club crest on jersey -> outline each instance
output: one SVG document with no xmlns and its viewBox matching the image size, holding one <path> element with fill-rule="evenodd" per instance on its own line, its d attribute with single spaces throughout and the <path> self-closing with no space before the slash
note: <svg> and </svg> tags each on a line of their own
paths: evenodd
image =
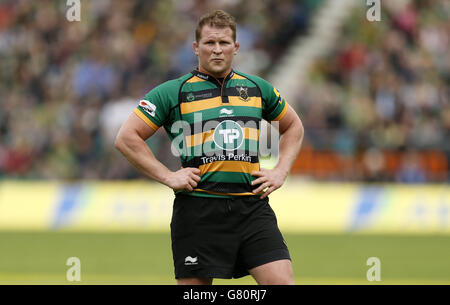
<svg viewBox="0 0 450 305">
<path fill-rule="evenodd" d="M 146 112 L 150 115 L 154 117 L 155 116 L 156 106 L 152 103 L 148 101 L 144 100 L 142 100 L 139 102 L 139 106 Z"/>
<path fill-rule="evenodd" d="M 236 87 L 237 92 L 238 90 L 239 98 L 244 101 L 248 101 L 249 98 L 248 93 L 248 89 L 249 88 L 245 87 L 239 86 L 241 87 Z"/>
</svg>

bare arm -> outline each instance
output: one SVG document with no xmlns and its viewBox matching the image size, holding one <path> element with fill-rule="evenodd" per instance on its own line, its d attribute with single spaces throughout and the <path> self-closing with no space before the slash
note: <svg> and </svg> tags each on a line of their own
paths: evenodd
<svg viewBox="0 0 450 305">
<path fill-rule="evenodd" d="M 281 137 L 279 145 L 279 159 L 273 170 L 262 169 L 251 174 L 259 177 L 251 183 L 254 185 L 262 183 L 258 188 L 253 191 L 255 194 L 259 193 L 265 189 L 268 188 L 260 198 L 264 198 L 277 189 L 283 184 L 291 168 L 299 153 L 303 139 L 304 131 L 303 124 L 295 111 L 290 107 L 289 107 L 286 114 L 279 122 L 279 130 Z"/>
<path fill-rule="evenodd" d="M 200 180 L 200 170 L 196 168 L 184 168 L 176 172 L 172 172 L 165 166 L 157 160 L 152 152 L 145 142 L 148 138 L 152 136 L 156 131 L 148 125 L 134 113 L 132 113 L 122 126 L 118 133 L 114 144 L 116 148 L 126 157 L 129 162 L 145 175 L 150 178 L 170 187 L 175 190 L 187 190 L 192 191 Z"/>
<path fill-rule="evenodd" d="M 301 145 L 303 140 L 304 132 L 304 128 L 302 123 L 299 117 L 295 111 L 290 107 L 289 108 L 285 116 L 280 121 L 279 128 L 280 136 L 281 134 L 279 153 L 279 160 L 275 168 L 279 169 L 282 172 L 287 176 L 291 169 L 300 151 Z"/>
</svg>

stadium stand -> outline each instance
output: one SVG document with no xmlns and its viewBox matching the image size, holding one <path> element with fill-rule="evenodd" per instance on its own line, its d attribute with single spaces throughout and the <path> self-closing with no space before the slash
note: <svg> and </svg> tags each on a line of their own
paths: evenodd
<svg viewBox="0 0 450 305">
<path fill-rule="evenodd" d="M 112 142 L 117 129 L 144 94 L 158 84 L 191 70 L 195 63 L 191 48 L 195 19 L 212 8 L 210 1 L 117 1 L 101 0 L 82 3 L 82 22 L 69 22 L 65 19 L 66 1 L 6 1 L 0 3 L 0 177 L 32 179 L 129 179 L 142 177 L 113 147 Z M 397 181 L 403 182 L 448 181 L 450 109 L 448 98 L 449 46 L 448 3 L 441 1 L 415 1 L 402 8 L 383 8 L 382 23 L 366 21 L 364 8 L 358 8 L 347 20 L 333 51 L 315 62 L 308 74 L 309 80 L 302 85 L 297 99 L 289 102 L 300 114 L 306 129 L 304 148 L 294 166 L 292 173 L 323 180 Z M 242 45 L 237 62 L 238 69 L 267 77 L 288 51 L 294 39 L 307 33 L 315 12 L 324 1 L 226 0 L 215 2 L 235 16 L 238 23 L 238 39 Z M 148 143 L 159 159 L 174 170 L 180 163 L 172 156 L 164 131 L 159 131 Z"/>
<path fill-rule="evenodd" d="M 361 3 L 346 20 L 335 46 L 318 59 L 308 73 L 308 80 L 300 88 L 297 103 L 297 111 L 303 119 L 307 136 L 302 152 L 295 165 L 293 172 L 327 180 L 374 181 L 396 181 L 402 183 L 410 183 L 448 181 L 448 162 L 450 154 L 450 134 L 449 71 L 450 65 L 448 16 L 450 7 L 447 1 L 396 1 L 382 4 L 382 22 L 368 22 L 365 17 L 366 6 Z"/>
<path fill-rule="evenodd" d="M 141 177 L 113 148 L 112 139 L 121 123 L 136 105 L 140 98 L 157 84 L 191 71 L 196 64 L 191 46 L 194 36 L 195 23 L 198 17 L 213 8 L 210 1 L 100 1 L 82 2 L 81 22 L 68 22 L 65 15 L 67 8 L 65 1 L 3 1 L 0 5 L 0 141 L 0 176 L 23 178 L 72 179 L 116 179 Z M 275 1 L 220 1 L 214 2 L 237 17 L 238 26 L 238 39 L 242 42 L 241 63 L 253 63 L 245 69 L 253 68 L 253 72 L 267 70 L 289 44 L 289 39 L 306 29 L 311 11 L 317 3 L 313 1 L 284 1 L 281 6 Z M 168 146 L 161 145 L 166 136 L 158 131 L 151 144 L 158 157 L 174 168 L 180 164 L 167 153 Z"/>
</svg>

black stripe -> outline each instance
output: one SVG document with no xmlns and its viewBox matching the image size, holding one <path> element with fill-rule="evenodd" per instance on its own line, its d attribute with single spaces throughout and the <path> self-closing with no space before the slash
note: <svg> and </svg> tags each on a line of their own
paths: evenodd
<svg viewBox="0 0 450 305">
<path fill-rule="evenodd" d="M 201 90 L 197 91 L 185 92 L 181 92 L 181 102 L 186 103 L 202 100 L 218 97 L 220 96 L 220 88 L 213 88 L 211 89 Z"/>
<path fill-rule="evenodd" d="M 260 90 L 256 87 L 249 87 L 243 86 L 242 87 L 247 88 L 247 93 L 248 97 L 261 97 L 261 93 Z M 240 94 L 237 88 L 241 87 L 241 86 L 237 86 L 233 87 L 230 87 L 224 88 L 224 94 L 228 96 L 240 96 Z"/>
<path fill-rule="evenodd" d="M 203 181 L 198 184 L 197 188 L 208 191 L 220 193 L 242 193 L 251 192 L 259 186 L 256 185 L 252 186 L 251 184 L 243 183 L 237 183 L 219 182 L 207 181 Z"/>
<path fill-rule="evenodd" d="M 203 161 L 208 159 L 201 159 L 204 158 L 212 158 L 216 156 L 217 160 L 213 161 L 213 162 L 217 162 L 217 161 L 221 162 L 226 161 L 233 161 L 228 159 L 228 155 L 230 154 L 237 155 L 241 155 L 243 154 L 250 157 L 250 161 L 235 161 L 236 162 L 240 162 L 259 163 L 259 158 L 256 154 L 256 156 L 249 156 L 249 151 L 245 150 L 246 151 L 235 151 L 237 150 L 231 151 L 217 150 L 214 154 L 210 153 L 210 155 L 203 154 L 202 156 L 197 156 L 193 157 L 189 160 L 185 161 L 182 161 L 182 165 L 184 168 L 188 167 L 192 167 L 197 168 L 202 165 L 212 163 L 212 162 L 206 162 L 206 163 Z M 220 160 L 220 156 L 225 156 L 224 160 Z"/>
</svg>

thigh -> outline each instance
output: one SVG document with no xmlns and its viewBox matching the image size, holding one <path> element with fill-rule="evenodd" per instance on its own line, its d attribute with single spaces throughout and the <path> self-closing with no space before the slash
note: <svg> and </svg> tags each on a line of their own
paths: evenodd
<svg viewBox="0 0 450 305">
<path fill-rule="evenodd" d="M 177 285 L 212 285 L 213 279 L 211 278 L 181 278 L 177 279 Z"/>
<path fill-rule="evenodd" d="M 259 285 L 294 285 L 293 271 L 292 268 L 291 261 L 287 259 L 279 260 L 264 264 L 254 268 L 250 269 L 249 272 Z"/>
</svg>

